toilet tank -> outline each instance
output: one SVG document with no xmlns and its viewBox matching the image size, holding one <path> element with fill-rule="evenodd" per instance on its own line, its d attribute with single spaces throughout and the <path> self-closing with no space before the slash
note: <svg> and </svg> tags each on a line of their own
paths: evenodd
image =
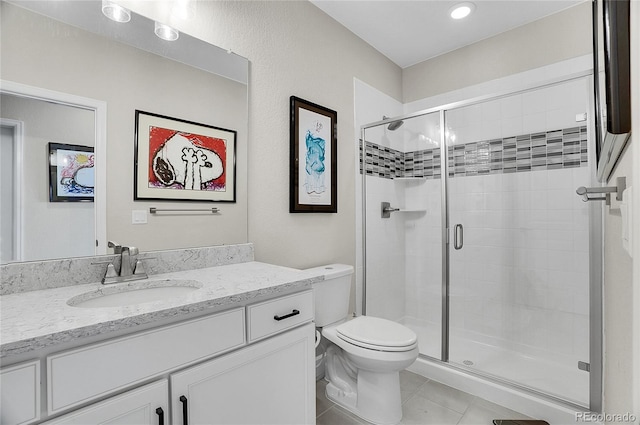
<svg viewBox="0 0 640 425">
<path fill-rule="evenodd" d="M 349 308 L 349 302 L 351 290 L 351 280 L 353 272 L 353 266 L 342 264 L 331 264 L 313 268 L 308 270 L 317 272 L 324 275 L 325 280 L 313 284 L 313 289 L 315 304 L 315 322 L 316 326 L 321 327 L 337 322 L 344 319 L 348 316 Z"/>
</svg>

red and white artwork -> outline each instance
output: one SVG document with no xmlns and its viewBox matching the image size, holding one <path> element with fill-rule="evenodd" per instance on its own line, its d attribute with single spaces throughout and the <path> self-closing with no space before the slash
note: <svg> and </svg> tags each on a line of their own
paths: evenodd
<svg viewBox="0 0 640 425">
<path fill-rule="evenodd" d="M 159 127 L 149 127 L 149 159 L 148 188 L 155 188 L 160 187 L 187 190 L 219 191 L 226 189 L 226 140 L 213 137 L 177 131 Z"/>
</svg>

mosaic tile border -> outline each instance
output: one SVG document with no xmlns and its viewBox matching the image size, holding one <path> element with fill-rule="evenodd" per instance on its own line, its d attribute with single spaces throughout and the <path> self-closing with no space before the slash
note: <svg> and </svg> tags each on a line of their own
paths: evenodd
<svg viewBox="0 0 640 425">
<path fill-rule="evenodd" d="M 562 129 L 457 145 L 448 148 L 448 168 L 450 177 L 521 172 L 579 167 L 588 165 L 587 126 L 580 126 Z M 405 177 L 417 177 L 429 179 L 439 179 L 441 175 L 441 157 L 440 148 L 416 151 L 405 152 L 381 146 L 370 142 L 365 142 L 365 165 L 367 175 L 390 179 Z M 363 173 L 363 160 L 362 143 L 360 143 L 360 173 Z"/>
</svg>

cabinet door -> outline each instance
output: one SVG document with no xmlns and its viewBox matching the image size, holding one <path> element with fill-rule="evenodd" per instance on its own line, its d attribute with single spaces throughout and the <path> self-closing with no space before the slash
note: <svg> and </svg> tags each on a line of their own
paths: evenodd
<svg viewBox="0 0 640 425">
<path fill-rule="evenodd" d="M 71 413 L 62 416 L 46 423 L 45 425 L 85 425 L 89 424 L 112 425 L 164 425 L 169 423 L 168 414 L 168 381 L 165 379 L 160 381 L 135 389 Z"/>
<path fill-rule="evenodd" d="M 314 325 L 310 323 L 305 325 L 179 373 L 171 375 L 171 396 L 173 425 L 254 424 L 315 424 L 315 404 Z"/>
<path fill-rule="evenodd" d="M 33 361 L 26 363 L 7 367 L 0 369 L 0 424 L 7 425 L 25 425 L 37 421 L 40 417 L 40 361 Z"/>
</svg>

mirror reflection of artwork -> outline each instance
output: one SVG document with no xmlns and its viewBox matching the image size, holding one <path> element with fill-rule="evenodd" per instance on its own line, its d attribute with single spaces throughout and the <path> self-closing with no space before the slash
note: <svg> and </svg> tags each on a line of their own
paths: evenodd
<svg viewBox="0 0 640 425">
<path fill-rule="evenodd" d="M 206 201 L 222 201 L 235 202 L 235 154 L 236 132 L 217 127 L 136 110 L 136 134 L 135 199 Z"/>
<path fill-rule="evenodd" d="M 224 159 L 226 155 L 226 140 L 194 134 L 178 132 L 173 130 L 157 127 L 152 127 L 149 132 L 150 152 L 154 153 L 150 161 L 149 188 L 160 187 L 189 190 L 225 190 L 225 178 L 224 173 L 226 166 Z"/>
<path fill-rule="evenodd" d="M 49 143 L 50 191 L 50 202 L 84 201 L 93 201 L 95 181 L 94 176 L 94 166 L 95 156 L 92 147 L 76 145 L 53 143 Z"/>
</svg>

